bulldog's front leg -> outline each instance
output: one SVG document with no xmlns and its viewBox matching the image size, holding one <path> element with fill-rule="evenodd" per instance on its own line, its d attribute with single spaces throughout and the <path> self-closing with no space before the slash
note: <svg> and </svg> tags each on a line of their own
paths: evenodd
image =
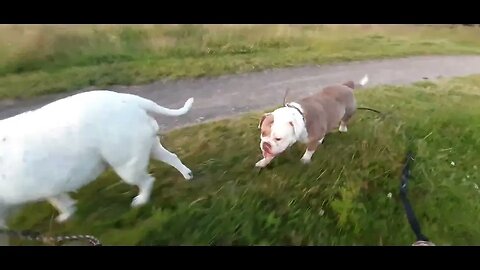
<svg viewBox="0 0 480 270">
<path fill-rule="evenodd" d="M 309 142 L 307 146 L 307 148 L 304 154 L 301 159 L 301 162 L 305 164 L 307 164 L 311 162 L 311 159 L 316 150 L 318 146 L 318 145 L 323 143 L 324 138 L 322 138 L 322 139 Z"/>
<path fill-rule="evenodd" d="M 265 157 L 259 161 L 255 164 L 255 167 L 259 167 L 262 168 L 267 166 L 274 158 L 275 157 Z"/>
<path fill-rule="evenodd" d="M 309 148 L 307 148 L 304 154 L 300 160 L 303 164 L 307 164 L 311 162 L 311 158 L 315 151 L 316 150 L 309 150 Z"/>
</svg>

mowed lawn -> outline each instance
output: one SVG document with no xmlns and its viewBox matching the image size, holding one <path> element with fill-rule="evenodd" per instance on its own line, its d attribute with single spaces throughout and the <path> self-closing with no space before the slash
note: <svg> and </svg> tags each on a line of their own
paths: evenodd
<svg viewBox="0 0 480 270">
<path fill-rule="evenodd" d="M 275 67 L 283 67 L 310 64 L 322 64 L 336 62 L 416 55 L 463 54 L 480 54 L 480 27 L 419 26 L 409 25 L 184 25 L 0 25 L 0 99 L 21 98 L 75 90 L 90 86 L 104 87 L 114 84 L 137 84 L 163 79 L 206 76 L 254 71 Z"/>
<path fill-rule="evenodd" d="M 120 182 L 113 172 L 106 173 L 97 181 L 79 191 L 74 197 L 79 200 L 78 211 L 72 220 L 63 225 L 56 224 L 53 219 L 57 214 L 47 202 L 28 205 L 10 220 L 10 228 L 42 231 L 56 235 L 64 233 L 73 234 L 85 233 L 97 236 L 106 245 L 409 245 L 416 241 L 406 219 L 398 194 L 400 173 L 407 146 L 411 144 L 417 153 L 410 185 L 410 199 L 425 233 L 436 245 L 480 245 L 480 189 L 479 156 L 480 136 L 480 75 L 446 81 L 417 83 L 409 86 L 378 86 L 357 92 L 359 104 L 381 110 L 386 115 L 382 117 L 367 111 L 358 111 L 346 134 L 330 134 L 309 165 L 302 165 L 299 160 L 304 150 L 303 146 L 297 145 L 275 160 L 268 169 L 259 172 L 252 167 L 260 157 L 257 125 L 261 112 L 250 114 L 234 120 L 226 120 L 178 130 L 165 134 L 162 140 L 165 147 L 176 153 L 193 171 L 195 177 L 192 182 L 186 182 L 176 170 L 162 163 L 153 161 L 149 169 L 157 179 L 150 204 L 138 209 L 130 209 L 130 202 L 137 193 L 136 188 Z"/>
</svg>

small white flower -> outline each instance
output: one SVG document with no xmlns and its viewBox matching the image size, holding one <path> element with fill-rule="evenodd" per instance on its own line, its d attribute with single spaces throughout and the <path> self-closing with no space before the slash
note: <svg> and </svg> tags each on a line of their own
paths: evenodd
<svg viewBox="0 0 480 270">
<path fill-rule="evenodd" d="M 479 187 L 475 182 L 474 184 L 474 188 L 478 190 L 479 188 Z"/>
<path fill-rule="evenodd" d="M 453 166 L 455 166 L 455 162 L 453 161 L 452 160 L 450 164 Z"/>
<path fill-rule="evenodd" d="M 389 198 L 392 198 L 392 193 L 391 192 L 387 194 L 388 199 Z"/>
</svg>

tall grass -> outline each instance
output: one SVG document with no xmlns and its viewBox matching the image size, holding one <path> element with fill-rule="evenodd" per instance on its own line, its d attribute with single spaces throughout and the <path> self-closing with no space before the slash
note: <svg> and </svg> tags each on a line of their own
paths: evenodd
<svg viewBox="0 0 480 270">
<path fill-rule="evenodd" d="M 163 78 L 191 77 L 258 70 L 273 67 L 280 67 L 313 63 L 319 63 L 412 55 L 435 54 L 475 54 L 480 52 L 480 32 L 479 28 L 463 27 L 397 25 L 1 25 L 0 33 L 0 98 L 16 98 L 65 91 L 92 85 L 103 86 L 114 84 L 142 83 Z"/>
</svg>

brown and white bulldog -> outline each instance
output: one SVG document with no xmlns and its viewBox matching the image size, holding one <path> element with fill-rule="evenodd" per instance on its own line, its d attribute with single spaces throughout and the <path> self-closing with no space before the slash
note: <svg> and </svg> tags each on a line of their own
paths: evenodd
<svg viewBox="0 0 480 270">
<path fill-rule="evenodd" d="M 261 137 L 260 147 L 262 151 L 263 158 L 254 165 L 257 167 L 265 167 L 278 155 L 283 152 L 289 147 L 298 141 L 307 145 L 307 149 L 301 159 L 302 163 L 309 163 L 318 145 L 322 143 L 326 134 L 337 128 L 341 132 L 347 132 L 347 124 L 349 120 L 354 114 L 356 110 L 356 102 L 353 91 L 355 87 L 354 81 L 349 81 L 342 84 L 327 86 L 317 93 L 302 99 L 296 102 L 290 102 L 270 113 L 264 114 L 261 118 L 258 126 L 261 131 Z M 368 81 L 368 76 L 366 75 L 360 80 L 359 85 L 364 86 Z"/>
</svg>

